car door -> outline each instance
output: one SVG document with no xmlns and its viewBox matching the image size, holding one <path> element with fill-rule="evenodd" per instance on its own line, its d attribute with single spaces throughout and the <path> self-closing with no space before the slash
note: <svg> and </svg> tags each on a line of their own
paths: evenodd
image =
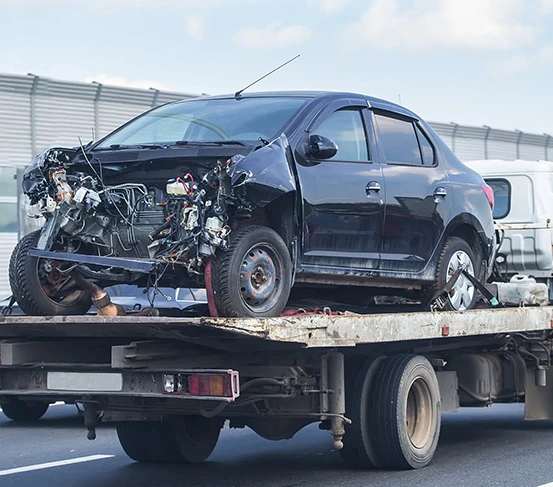
<svg viewBox="0 0 553 487">
<path fill-rule="evenodd" d="M 324 272 L 323 267 L 377 269 L 380 253 L 380 236 L 383 231 L 385 190 L 381 166 L 373 161 L 371 149 L 374 145 L 374 133 L 371 126 L 367 126 L 365 112 L 367 108 L 360 99 L 357 105 L 350 103 L 331 107 L 324 112 L 308 127 L 307 136 L 315 134 L 329 138 L 337 144 L 338 150 L 335 156 L 326 160 L 318 160 L 312 157 L 298 158 L 297 170 L 303 198 L 303 224 L 302 265 L 307 266 L 317 266 L 319 271 Z"/>
<path fill-rule="evenodd" d="M 439 159 L 435 144 L 418 121 L 404 116 L 385 111 L 373 110 L 373 117 L 379 144 L 379 153 L 383 159 L 383 174 L 386 187 L 385 205 L 386 209 L 381 253 L 380 270 L 416 272 L 423 269 L 437 246 L 447 223 L 452 206 L 452 196 L 447 174 Z"/>
</svg>

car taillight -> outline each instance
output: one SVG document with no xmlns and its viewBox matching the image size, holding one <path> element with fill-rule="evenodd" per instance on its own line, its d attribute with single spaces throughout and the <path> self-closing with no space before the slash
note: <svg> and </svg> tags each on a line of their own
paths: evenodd
<svg viewBox="0 0 553 487">
<path fill-rule="evenodd" d="M 191 396 L 195 397 L 216 398 L 227 398 L 232 401 L 239 396 L 239 377 L 238 372 L 231 370 L 223 372 L 219 371 L 196 373 L 185 373 L 163 374 L 163 393 L 170 395 Z"/>
<path fill-rule="evenodd" d="M 484 183 L 483 185 L 482 183 L 482 188 L 488 200 L 491 209 L 493 210 L 494 208 L 494 194 L 493 190 L 488 184 Z"/>
</svg>

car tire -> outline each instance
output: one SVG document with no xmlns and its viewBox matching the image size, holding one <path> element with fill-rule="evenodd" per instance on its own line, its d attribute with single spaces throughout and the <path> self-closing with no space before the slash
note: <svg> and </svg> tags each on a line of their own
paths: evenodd
<svg viewBox="0 0 553 487">
<path fill-rule="evenodd" d="M 224 420 L 216 418 L 210 419 L 202 417 L 185 416 L 166 421 L 123 422 L 117 424 L 116 430 L 121 445 L 126 454 L 132 459 L 141 463 L 164 463 L 187 464 L 200 463 L 206 460 L 212 453 L 217 443 Z"/>
<path fill-rule="evenodd" d="M 49 297 L 45 288 L 39 277 L 39 259 L 28 255 L 29 250 L 36 247 L 40 237 L 40 229 L 24 236 L 19 242 L 12 253 L 9 264 L 9 280 L 12 293 L 20 308 L 26 315 L 39 316 L 78 315 L 86 314 L 92 305 L 89 293 L 83 290 L 77 290 L 57 301 Z"/>
<path fill-rule="evenodd" d="M 454 236 L 448 238 L 445 243 L 440 254 L 437 265 L 435 281 L 424 290 L 424 298 L 426 302 L 430 302 L 444 287 L 458 267 L 460 265 L 466 265 L 470 273 L 474 276 L 479 267 L 473 251 L 466 241 L 459 237 Z M 477 291 L 473 284 L 463 275 L 461 274 L 445 302 L 444 311 L 463 311 L 471 309 L 475 304 L 477 297 Z"/>
<path fill-rule="evenodd" d="M 14 421 L 37 421 L 44 416 L 49 407 L 49 403 L 41 402 L 25 402 L 15 398 L 9 402 L 1 405 L 4 415 Z"/>
<path fill-rule="evenodd" d="M 371 432 L 376 440 L 374 447 L 378 466 L 382 468 L 397 469 L 415 469 L 427 466 L 434 456 L 439 438 L 441 422 L 441 404 L 438 380 L 432 365 L 425 357 L 414 355 L 396 355 L 388 358 L 381 365 L 375 381 L 373 393 L 371 398 L 369 423 Z"/>
<path fill-rule="evenodd" d="M 292 284 L 292 264 L 289 251 L 281 237 L 273 230 L 264 226 L 250 226 L 239 229 L 231 235 L 230 248 L 225 251 L 219 251 L 213 260 L 212 285 L 215 303 L 219 315 L 227 317 L 271 317 L 280 315 L 287 304 Z"/>
</svg>

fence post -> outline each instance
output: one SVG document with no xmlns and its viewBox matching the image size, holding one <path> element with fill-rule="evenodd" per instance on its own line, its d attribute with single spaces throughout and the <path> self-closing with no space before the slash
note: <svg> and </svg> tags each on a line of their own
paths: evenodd
<svg viewBox="0 0 553 487">
<path fill-rule="evenodd" d="M 30 126 L 31 148 L 31 158 L 33 158 L 37 155 L 36 132 L 36 93 L 39 80 L 39 76 L 35 75 L 29 72 L 28 75 L 33 77 L 33 82 L 30 94 Z"/>
<path fill-rule="evenodd" d="M 487 129 L 486 132 L 484 140 L 484 159 L 488 160 L 487 159 L 489 158 L 488 155 L 489 154 L 488 149 L 488 144 L 489 136 L 491 131 L 491 127 L 487 126 L 488 125 L 483 125 L 483 127 Z"/>
</svg>

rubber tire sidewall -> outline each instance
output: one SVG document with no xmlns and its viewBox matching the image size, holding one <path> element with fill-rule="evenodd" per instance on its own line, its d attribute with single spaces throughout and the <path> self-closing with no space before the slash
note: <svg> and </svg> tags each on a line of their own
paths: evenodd
<svg viewBox="0 0 553 487">
<path fill-rule="evenodd" d="M 279 316 L 287 304 L 292 284 L 292 264 L 289 251 L 279 234 L 270 228 L 263 226 L 249 226 L 237 230 L 234 236 L 231 235 L 230 248 L 225 251 L 219 250 L 213 261 L 212 284 L 216 306 L 220 316 L 231 317 L 270 317 Z M 268 243 L 279 255 L 282 261 L 280 281 L 281 290 L 278 301 L 271 309 L 260 313 L 255 312 L 245 305 L 242 298 L 238 279 L 245 254 L 253 245 Z"/>
<path fill-rule="evenodd" d="M 441 403 L 439 386 L 436 374 L 431 364 L 425 357 L 414 355 L 397 355 L 388 358 L 382 363 L 375 384 L 372 399 L 371 427 L 378 442 L 375 446 L 380 466 L 393 469 L 413 469 L 425 467 L 429 464 L 435 453 L 439 438 L 441 423 Z M 430 439 L 422 449 L 415 448 L 408 437 L 406 418 L 406 408 L 409 386 L 415 378 L 421 378 L 426 382 L 431 396 L 433 429 L 430 435 Z"/>
<path fill-rule="evenodd" d="M 6 403 L 1 405 L 4 415 L 14 421 L 37 421 L 44 416 L 49 407 L 49 403 L 41 402 L 32 402 L 27 403 L 16 398 L 15 398 L 8 403 Z"/>
<path fill-rule="evenodd" d="M 459 237 L 454 236 L 448 238 L 445 243 L 439 258 L 437 266 L 435 282 L 429 288 L 426 293 L 429 301 L 439 290 L 443 289 L 447 282 L 448 263 L 456 251 L 463 251 L 468 255 L 473 265 L 474 271 L 477 275 L 480 268 L 477 262 L 473 251 L 466 241 Z M 474 308 L 477 298 L 477 290 L 475 289 L 470 305 L 467 310 Z M 447 299 L 447 303 L 442 311 L 458 311 L 452 307 L 449 299 Z"/>
<path fill-rule="evenodd" d="M 345 434 L 343 439 L 344 447 L 340 450 L 340 454 L 345 462 L 349 467 L 363 469 L 372 469 L 380 466 L 375 446 L 378 440 L 375 436 L 370 420 L 371 410 L 371 400 L 374 390 L 374 382 L 382 363 L 386 357 L 371 358 L 360 361 L 355 359 L 346 364 L 346 417 L 352 420 L 352 424 L 345 424 Z"/>
<path fill-rule="evenodd" d="M 83 292 L 81 299 L 69 305 L 65 305 L 57 303 L 48 297 L 44 292 L 40 283 L 37 270 L 38 258 L 27 255 L 29 250 L 36 247 L 40 237 L 41 229 L 28 234 L 23 237 L 12 252 L 9 265 L 9 279 L 12 292 L 20 308 L 26 315 L 39 316 L 82 315 L 87 313 L 92 304 L 89 292 Z"/>
</svg>

